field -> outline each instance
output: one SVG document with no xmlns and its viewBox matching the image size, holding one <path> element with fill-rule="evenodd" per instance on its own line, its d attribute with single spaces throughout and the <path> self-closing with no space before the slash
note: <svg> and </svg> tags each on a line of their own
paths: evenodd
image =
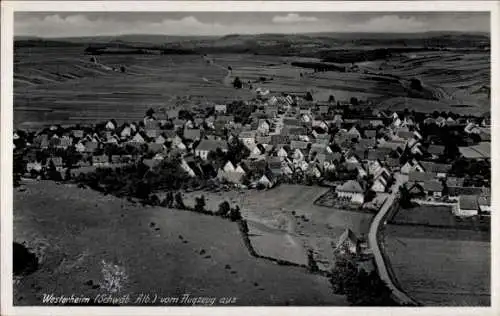
<svg viewBox="0 0 500 316">
<path fill-rule="evenodd" d="M 243 216 L 249 223 L 251 241 L 257 253 L 300 264 L 304 264 L 307 257 L 307 250 L 311 249 L 326 271 L 330 269 L 333 262 L 333 252 L 336 242 L 345 229 L 349 228 L 359 237 L 365 236 L 368 232 L 373 214 L 356 211 L 349 211 L 316 205 L 314 201 L 330 189 L 314 186 L 292 185 L 281 185 L 271 190 L 259 191 L 249 190 L 239 192 L 235 191 L 214 193 L 206 192 L 193 192 L 186 195 L 187 200 L 194 201 L 195 197 L 202 195 L 207 199 L 207 209 L 217 210 L 219 204 L 226 200 L 232 205 L 238 205 L 242 212 Z"/>
<path fill-rule="evenodd" d="M 227 297 L 237 297 L 236 305 L 346 305 L 345 297 L 333 295 L 326 278 L 308 274 L 305 269 L 278 265 L 266 260 L 254 258 L 248 253 L 236 224 L 219 218 L 164 208 L 142 207 L 114 197 L 102 195 L 94 191 L 64 184 L 44 181 L 26 183 L 23 190 L 14 190 L 14 242 L 25 243 L 37 253 L 41 263 L 39 269 L 32 274 L 16 279 L 14 287 L 14 305 L 40 305 L 42 293 L 86 295 L 91 297 L 119 289 L 115 296 L 126 294 L 150 293 L 162 296 L 174 296 L 188 293 L 194 296 Z M 115 282 L 105 283 L 109 271 L 116 272 Z"/>
<path fill-rule="evenodd" d="M 388 225 L 385 231 L 384 250 L 389 260 L 394 275 L 403 290 L 419 302 L 427 306 L 490 306 L 490 242 L 488 233 L 453 229 L 432 228 L 420 226 L 410 226 Z"/>
<path fill-rule="evenodd" d="M 408 209 L 400 209 L 390 221 L 391 224 L 406 225 L 420 225 L 434 227 L 459 229 L 476 230 L 489 230 L 489 220 L 482 220 L 476 217 L 466 218 L 455 217 L 452 212 L 451 206 L 437 206 L 421 205 Z"/>
<path fill-rule="evenodd" d="M 295 67 L 291 63 L 305 58 L 293 56 L 240 54 L 180 55 L 108 55 L 98 56 L 98 64 L 90 63 L 90 55 L 85 55 L 84 45 L 73 47 L 20 47 L 15 50 L 14 77 L 14 117 L 16 126 L 26 128 L 49 123 L 59 123 L 90 122 L 112 118 L 122 121 L 139 119 L 149 107 L 162 109 L 171 114 L 174 109 L 185 108 L 195 104 L 203 105 L 252 98 L 256 93 L 249 89 L 249 80 L 253 88 L 263 87 L 274 93 L 289 92 L 302 93 L 311 92 L 315 100 L 327 100 L 330 94 L 339 100 L 375 98 L 382 108 L 397 109 L 410 108 L 423 111 L 450 110 L 460 113 L 485 113 L 490 107 L 488 89 L 490 82 L 489 57 L 488 52 L 470 52 L 436 51 L 397 54 L 387 59 L 357 63 L 360 72 L 325 72 L 315 73 L 310 69 Z M 408 85 L 411 78 L 418 78 L 422 83 L 423 91 L 416 91 Z M 235 89 L 230 85 L 237 75 L 245 84 L 243 89 Z M 126 67 L 126 73 L 110 70 L 114 67 L 118 69 L 122 65 Z M 265 82 L 256 82 L 262 77 L 266 78 Z"/>
</svg>

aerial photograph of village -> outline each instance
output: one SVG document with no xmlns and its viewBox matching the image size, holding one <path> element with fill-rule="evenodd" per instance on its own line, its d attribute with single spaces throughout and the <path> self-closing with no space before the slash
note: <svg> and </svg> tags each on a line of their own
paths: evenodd
<svg viewBox="0 0 500 316">
<path fill-rule="evenodd" d="M 18 12 L 14 13 L 13 147 L 13 306 L 491 306 L 491 215 L 490 12 L 81 12 Z"/>
</svg>

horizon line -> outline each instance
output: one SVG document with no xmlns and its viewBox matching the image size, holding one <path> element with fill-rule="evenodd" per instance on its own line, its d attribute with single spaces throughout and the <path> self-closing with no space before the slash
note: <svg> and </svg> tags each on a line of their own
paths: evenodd
<svg viewBox="0 0 500 316">
<path fill-rule="evenodd" d="M 474 34 L 491 35 L 491 31 L 467 31 L 445 30 L 430 30 L 432 31 L 400 32 L 364 32 L 334 31 L 308 32 L 286 33 L 232 33 L 221 35 L 198 35 L 194 34 L 188 35 L 141 33 L 133 34 L 135 33 L 117 34 L 98 35 L 70 36 L 48 36 L 24 35 L 13 35 L 14 39 L 17 37 L 26 37 L 42 39 L 56 39 L 79 38 L 106 37 L 135 36 L 161 36 L 184 37 L 216 37 L 239 36 L 271 35 L 300 35 L 323 34 L 379 34 L 402 35 L 419 34 L 442 33 L 469 34 Z"/>
</svg>

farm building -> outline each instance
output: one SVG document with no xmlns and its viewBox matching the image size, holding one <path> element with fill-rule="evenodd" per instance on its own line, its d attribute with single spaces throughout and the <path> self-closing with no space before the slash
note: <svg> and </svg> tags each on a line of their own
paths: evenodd
<svg viewBox="0 0 500 316">
<path fill-rule="evenodd" d="M 424 190 L 428 196 L 432 196 L 436 198 L 438 198 L 442 196 L 443 186 L 441 182 L 433 180 L 429 180 L 431 181 L 425 181 L 422 186 Z"/>
<path fill-rule="evenodd" d="M 477 215 L 479 210 L 478 200 L 478 196 L 474 195 L 460 195 L 457 209 L 457 213 L 456 215 L 464 217 L 468 217 Z"/>
<path fill-rule="evenodd" d="M 227 106 L 224 104 L 219 104 L 215 105 L 215 112 L 218 114 L 226 114 L 227 110 Z"/>
<path fill-rule="evenodd" d="M 345 230 L 339 238 L 336 243 L 336 247 L 335 250 L 340 252 L 341 253 L 345 253 L 347 252 L 352 254 L 356 254 L 359 252 L 360 248 L 360 244 L 359 240 L 351 229 L 347 228 Z"/>
<path fill-rule="evenodd" d="M 479 197 L 478 198 L 478 202 L 480 214 L 484 216 L 490 216 L 491 214 L 491 197 L 489 196 L 481 196 Z"/>
<path fill-rule="evenodd" d="M 196 148 L 195 151 L 195 156 L 197 156 L 205 160 L 207 159 L 210 152 L 214 152 L 218 149 L 222 150 L 223 152 L 227 152 L 228 148 L 227 144 L 225 141 L 219 140 L 211 140 L 203 139 Z"/>
<path fill-rule="evenodd" d="M 352 202 L 362 204 L 364 201 L 364 191 L 359 182 L 358 182 L 354 180 L 350 180 L 340 186 L 336 187 L 336 192 L 339 197 L 343 197 L 347 198 Z"/>
</svg>

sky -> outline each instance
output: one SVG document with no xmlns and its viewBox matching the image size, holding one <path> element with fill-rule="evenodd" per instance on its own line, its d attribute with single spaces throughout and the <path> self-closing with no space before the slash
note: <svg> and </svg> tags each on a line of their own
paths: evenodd
<svg viewBox="0 0 500 316">
<path fill-rule="evenodd" d="M 490 24 L 489 12 L 50 12 L 16 12 L 14 18 L 14 36 L 62 37 L 101 36 L 132 34 L 149 34 L 185 36 L 219 36 L 231 34 L 292 33 L 331 32 L 356 32 L 409 33 L 437 31 L 489 32 Z"/>
</svg>

